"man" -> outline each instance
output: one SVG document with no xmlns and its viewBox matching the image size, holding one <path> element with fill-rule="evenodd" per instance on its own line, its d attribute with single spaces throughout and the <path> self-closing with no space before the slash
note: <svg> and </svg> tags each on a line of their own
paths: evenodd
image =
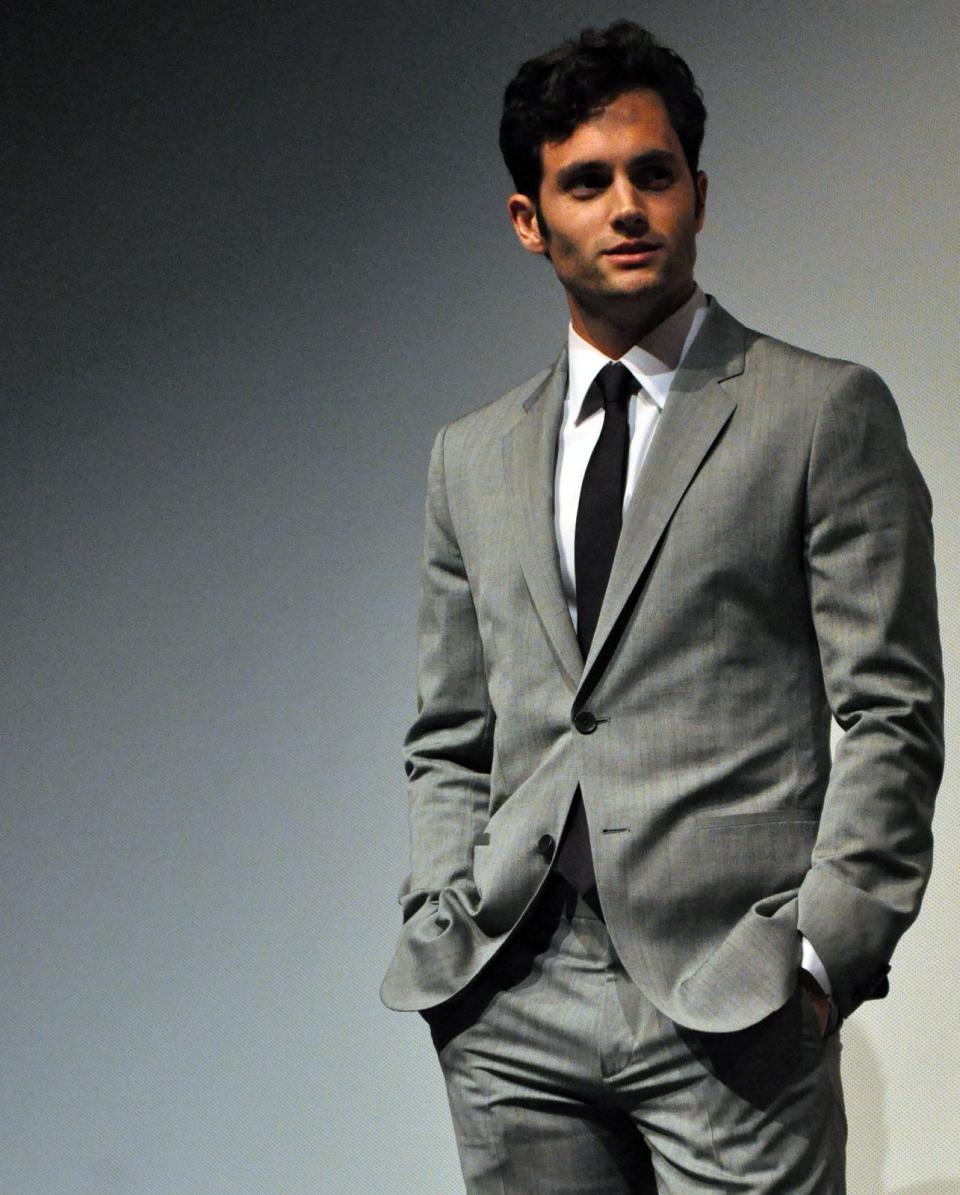
<svg viewBox="0 0 960 1195">
<path fill-rule="evenodd" d="M 942 767 L 942 694 L 928 493 L 908 451 L 896 407 L 881 379 L 862 367 L 817 356 L 745 328 L 694 283 L 695 243 L 704 221 L 708 181 L 697 165 L 706 112 L 687 65 L 638 26 L 619 21 L 525 64 L 506 91 L 500 143 L 516 186 L 508 211 L 523 248 L 549 259 L 570 305 L 568 344 L 549 370 L 440 432 L 430 466 L 420 626 L 419 713 L 406 741 L 413 865 L 400 893 L 405 925 L 381 994 L 388 1006 L 424 1013 L 443 1068 L 468 1192 L 736 1192 L 843 1193 L 845 1132 L 836 1028 L 863 1000 L 885 994 L 889 956 L 916 913 L 930 869 L 932 804 Z M 844 731 L 831 762 L 831 715 Z"/>
</svg>

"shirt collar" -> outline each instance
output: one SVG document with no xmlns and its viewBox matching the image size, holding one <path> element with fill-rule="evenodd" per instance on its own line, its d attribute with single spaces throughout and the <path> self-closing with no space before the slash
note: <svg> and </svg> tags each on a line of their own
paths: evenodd
<svg viewBox="0 0 960 1195">
<path fill-rule="evenodd" d="M 646 393 L 662 411 L 676 372 L 704 320 L 710 299 L 698 285 L 688 300 L 626 352 L 620 360 L 634 375 Z M 571 324 L 568 330 L 568 408 L 579 413 L 586 393 L 599 371 L 611 360 L 575 332 Z"/>
</svg>

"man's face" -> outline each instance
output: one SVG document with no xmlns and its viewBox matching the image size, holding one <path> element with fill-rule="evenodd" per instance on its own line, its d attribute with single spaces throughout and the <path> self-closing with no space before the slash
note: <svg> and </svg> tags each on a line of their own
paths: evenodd
<svg viewBox="0 0 960 1195">
<path fill-rule="evenodd" d="M 707 179 L 701 172 L 694 181 L 662 100 L 654 91 L 642 90 L 625 93 L 611 102 L 600 114 L 580 124 L 565 141 L 545 143 L 542 148 L 543 173 L 538 210 L 527 197 L 511 196 L 510 213 L 525 249 L 548 256 L 567 293 L 576 328 L 579 315 L 620 324 L 653 325 L 687 299 L 692 291 L 696 233 L 702 228 Z"/>
</svg>

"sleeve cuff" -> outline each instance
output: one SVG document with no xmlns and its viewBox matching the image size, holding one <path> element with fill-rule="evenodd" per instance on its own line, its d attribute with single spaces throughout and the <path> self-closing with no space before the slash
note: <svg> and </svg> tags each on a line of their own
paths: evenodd
<svg viewBox="0 0 960 1195">
<path fill-rule="evenodd" d="M 832 996 L 832 987 L 825 968 L 815 949 L 806 937 L 801 935 L 802 946 L 801 967 L 811 975 L 821 988 L 825 995 Z"/>
</svg>

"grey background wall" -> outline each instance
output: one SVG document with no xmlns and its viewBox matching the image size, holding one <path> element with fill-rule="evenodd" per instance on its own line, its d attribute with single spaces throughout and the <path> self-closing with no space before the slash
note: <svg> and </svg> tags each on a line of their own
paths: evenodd
<svg viewBox="0 0 960 1195">
<path fill-rule="evenodd" d="M 414 624 L 426 459 L 435 428 L 544 366 L 562 342 L 565 310 L 548 268 L 519 251 L 505 220 L 506 177 L 495 146 L 501 89 L 520 61 L 581 27 L 628 14 L 647 23 L 691 61 L 711 110 L 703 162 L 712 182 L 698 276 L 739 317 L 804 345 L 873 364 L 890 382 L 934 496 L 948 678 L 956 687 L 960 633 L 957 450 L 960 14 L 952 0 L 778 4 L 748 0 L 675 0 L 629 5 L 498 0 L 358 6 L 342 3 L 100 3 L 7 11 L 2 41 L 2 438 L 3 749 L 0 758 L 0 1190 L 5 1195 L 447 1195 L 461 1187 L 443 1088 L 423 1022 L 383 1010 L 376 995 L 400 923 L 395 894 L 408 862 L 399 743 L 413 712 Z M 957 761 L 951 756 L 938 815 L 937 868 L 921 918 L 896 955 L 891 998 L 860 1010 L 844 1030 L 854 1195 L 958 1195 L 960 1098 Z"/>
</svg>

